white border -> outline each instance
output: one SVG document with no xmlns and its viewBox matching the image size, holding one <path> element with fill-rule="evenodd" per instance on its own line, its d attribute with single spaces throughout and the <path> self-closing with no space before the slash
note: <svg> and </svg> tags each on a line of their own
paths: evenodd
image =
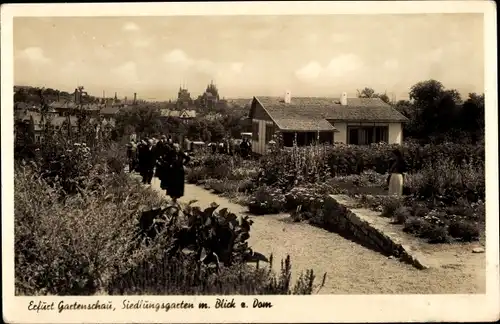
<svg viewBox="0 0 500 324">
<path fill-rule="evenodd" d="M 261 322 L 274 323 L 307 322 L 358 322 L 489 321 L 499 319 L 499 289 L 498 248 L 498 181 L 497 106 L 497 49 L 495 3 L 486 1 L 420 1 L 314 2 L 310 2 L 164 3 L 67 4 L 28 4 L 2 5 L 1 9 L 2 127 L 2 183 L 3 313 L 5 322 L 46 323 L 76 323 L 85 321 L 118 323 L 145 322 L 200 322 L 204 323 L 225 322 Z M 486 168 L 488 175 L 486 185 L 487 205 L 487 240 L 486 244 L 487 290 L 485 295 L 327 295 L 301 296 L 260 296 L 275 305 L 272 309 L 244 309 L 209 311 L 187 310 L 181 311 L 175 310 L 154 312 L 150 311 L 119 311 L 123 297 L 51 297 L 35 298 L 14 296 L 13 235 L 13 103 L 13 16 L 153 16 L 186 15 L 313 15 L 336 14 L 382 14 L 403 14 L 434 13 L 484 13 L 486 124 Z M 75 311 L 59 313 L 53 312 L 27 312 L 28 301 L 37 299 L 47 301 L 77 301 L 113 300 L 118 311 L 112 312 L 87 312 Z M 180 296 L 147 298 L 161 302 L 186 301 L 209 303 L 217 297 Z M 252 303 L 252 296 L 233 296 L 237 302 Z M 127 299 L 137 300 L 146 298 L 136 296 Z"/>
</svg>

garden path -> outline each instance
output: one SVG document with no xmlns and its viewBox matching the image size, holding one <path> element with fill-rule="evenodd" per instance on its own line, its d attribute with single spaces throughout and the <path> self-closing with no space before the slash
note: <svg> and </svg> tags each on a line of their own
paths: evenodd
<svg viewBox="0 0 500 324">
<path fill-rule="evenodd" d="M 280 268 L 280 260 L 285 258 L 287 254 L 291 257 L 293 281 L 303 271 L 312 268 L 317 276 L 317 283 L 322 280 L 323 273 L 327 273 L 326 283 L 319 293 L 324 294 L 408 294 L 421 293 L 425 294 L 438 293 L 485 293 L 485 273 L 472 270 L 459 264 L 453 267 L 418 270 L 395 259 L 391 259 L 346 239 L 339 235 L 304 223 L 287 222 L 287 213 L 278 215 L 250 216 L 254 223 L 251 229 L 249 243 L 253 250 L 268 256 L 272 253 L 275 261 L 273 266 L 277 272 Z M 187 202 L 195 199 L 199 207 L 207 207 L 215 201 L 221 208 L 228 208 L 232 213 L 241 214 L 246 213 L 246 207 L 235 204 L 196 185 L 186 184 L 185 195 L 180 201 Z M 154 178 L 152 188 L 161 191 L 158 179 Z"/>
</svg>

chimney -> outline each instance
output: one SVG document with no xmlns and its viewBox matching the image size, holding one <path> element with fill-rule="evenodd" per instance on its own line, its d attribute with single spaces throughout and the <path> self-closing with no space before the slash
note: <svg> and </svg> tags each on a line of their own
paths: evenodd
<svg viewBox="0 0 500 324">
<path fill-rule="evenodd" d="M 136 104 L 137 97 L 137 93 L 134 93 L 134 96 L 133 103 Z"/>
<path fill-rule="evenodd" d="M 79 89 L 75 88 L 74 97 L 75 104 L 78 104 L 79 102 L 78 90 Z"/>
<path fill-rule="evenodd" d="M 284 101 L 286 104 L 290 104 L 291 102 L 291 94 L 290 90 L 286 90 L 285 94 Z"/>
<path fill-rule="evenodd" d="M 346 106 L 347 104 L 347 93 L 345 92 L 344 91 L 341 95 L 340 102 L 342 106 Z"/>
</svg>

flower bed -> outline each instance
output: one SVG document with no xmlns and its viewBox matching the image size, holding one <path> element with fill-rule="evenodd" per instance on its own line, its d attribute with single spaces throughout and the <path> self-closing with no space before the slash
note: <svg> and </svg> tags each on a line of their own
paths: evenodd
<svg viewBox="0 0 500 324">
<path fill-rule="evenodd" d="M 240 194 L 238 198 L 248 205 L 250 212 L 258 215 L 290 212 L 295 221 L 307 220 L 313 217 L 327 194 L 347 194 L 361 199 L 362 205 L 381 212 L 383 216 L 392 218 L 394 222 L 402 224 L 405 231 L 433 242 L 447 242 L 455 240 L 476 240 L 484 223 L 485 172 L 484 167 L 484 147 L 450 144 L 419 146 L 410 142 L 402 146 L 410 171 L 404 178 L 404 200 L 387 197 L 387 170 L 391 162 L 391 151 L 396 146 L 379 144 L 368 147 L 344 145 L 297 148 L 276 151 L 261 158 L 259 169 L 254 162 L 226 156 L 225 171 L 214 171 L 221 167 L 221 157 L 207 157 L 203 165 L 193 169 L 189 174 L 190 181 L 199 182 L 204 181 L 206 186 L 215 192 L 232 198 Z"/>
</svg>

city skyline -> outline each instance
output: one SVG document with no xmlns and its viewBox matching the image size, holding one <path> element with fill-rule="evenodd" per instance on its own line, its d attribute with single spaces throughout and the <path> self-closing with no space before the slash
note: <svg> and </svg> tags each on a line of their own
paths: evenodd
<svg viewBox="0 0 500 324">
<path fill-rule="evenodd" d="M 44 86 L 69 91 L 82 84 L 91 95 L 99 96 L 104 92 L 130 98 L 135 91 L 141 99 L 160 100 L 175 99 L 180 85 L 184 84 L 194 96 L 202 93 L 212 79 L 219 87 L 221 96 L 228 98 L 245 98 L 262 95 L 282 95 L 289 89 L 293 96 L 322 96 L 337 97 L 344 91 L 354 97 L 358 88 L 370 87 L 380 93 L 387 92 L 390 98 L 407 99 L 410 87 L 417 82 L 432 79 L 440 80 L 445 87 L 457 89 L 465 98 L 469 92 L 484 92 L 484 59 L 483 18 L 481 14 L 433 14 L 385 15 L 268 16 L 74 17 L 39 18 L 29 17 L 14 18 L 14 80 L 16 85 Z"/>
</svg>

